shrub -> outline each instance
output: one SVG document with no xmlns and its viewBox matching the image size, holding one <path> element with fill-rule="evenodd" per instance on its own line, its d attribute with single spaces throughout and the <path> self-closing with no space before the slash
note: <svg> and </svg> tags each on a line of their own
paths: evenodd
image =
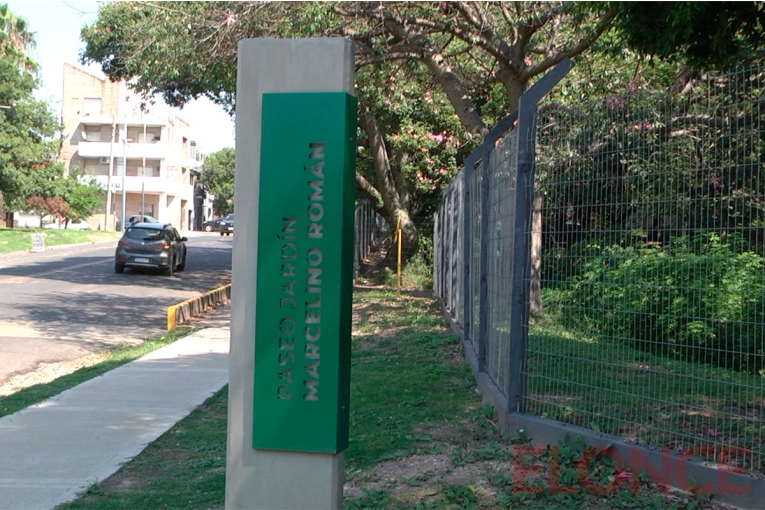
<svg viewBox="0 0 765 510">
<path fill-rule="evenodd" d="M 686 238 L 675 238 L 669 247 L 648 248 L 612 246 L 604 248 L 590 246 L 578 275 L 571 278 L 566 286 L 560 287 L 547 307 L 567 326 L 608 337 L 631 341 L 643 349 L 678 358 L 717 365 L 753 373 L 763 368 L 765 335 L 765 259 L 754 253 L 742 250 L 741 236 L 731 236 L 724 242 L 715 234 L 703 234 L 690 241 Z"/>
</svg>

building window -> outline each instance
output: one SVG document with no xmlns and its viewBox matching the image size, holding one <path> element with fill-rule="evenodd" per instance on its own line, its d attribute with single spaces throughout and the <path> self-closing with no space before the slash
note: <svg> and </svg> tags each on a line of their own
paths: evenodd
<svg viewBox="0 0 765 510">
<path fill-rule="evenodd" d="M 101 131 L 99 126 L 85 126 L 82 131 L 82 139 L 86 141 L 93 142 L 101 142 Z"/>
<path fill-rule="evenodd" d="M 89 115 L 100 114 L 102 106 L 102 98 L 84 98 L 84 114 Z"/>
</svg>

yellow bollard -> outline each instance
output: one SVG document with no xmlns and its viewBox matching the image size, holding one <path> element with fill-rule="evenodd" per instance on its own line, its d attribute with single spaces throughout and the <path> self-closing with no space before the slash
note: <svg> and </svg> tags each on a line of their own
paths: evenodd
<svg viewBox="0 0 765 510">
<path fill-rule="evenodd" d="M 402 268 L 401 260 L 402 258 L 402 239 L 401 218 L 399 217 L 397 226 L 397 230 L 396 235 L 398 242 L 397 272 L 398 278 L 397 293 L 397 297 L 401 297 Z"/>
<path fill-rule="evenodd" d="M 167 308 L 167 332 L 173 331 L 177 327 L 176 320 L 176 306 L 171 306 Z"/>
</svg>

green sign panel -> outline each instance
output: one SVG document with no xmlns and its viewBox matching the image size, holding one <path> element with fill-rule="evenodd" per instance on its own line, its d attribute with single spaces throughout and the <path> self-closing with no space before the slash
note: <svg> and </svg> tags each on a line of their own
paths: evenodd
<svg viewBox="0 0 765 510">
<path fill-rule="evenodd" d="M 315 452 L 336 453 L 347 449 L 348 437 L 354 225 L 356 126 L 356 98 L 346 93 L 283 93 L 263 95 L 258 241 L 253 436 L 253 448 Z"/>
</svg>

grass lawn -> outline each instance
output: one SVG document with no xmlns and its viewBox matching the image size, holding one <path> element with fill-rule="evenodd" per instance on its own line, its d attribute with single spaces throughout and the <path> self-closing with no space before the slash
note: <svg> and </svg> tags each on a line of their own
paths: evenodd
<svg viewBox="0 0 765 510">
<path fill-rule="evenodd" d="M 575 472 L 578 451 L 561 449 L 560 480 L 569 493 L 552 490 L 546 485 L 548 458 L 545 448 L 524 453 L 517 449 L 521 439 L 504 437 L 497 429 L 494 411 L 481 403 L 457 338 L 446 329 L 434 299 L 409 295 L 397 300 L 392 292 L 360 291 L 355 293 L 350 442 L 346 458 L 345 508 L 553 508 L 722 508 L 709 502 L 661 492 L 649 482 L 635 477 L 636 491 L 622 488 L 604 496 L 585 491 Z M 93 484 L 75 501 L 61 505 L 60 509 L 175 508 L 224 508 L 227 392 L 225 387 L 108 479 Z M 610 479 L 623 479 L 606 459 L 596 456 L 583 482 L 608 483 Z M 526 488 L 513 484 L 511 470 L 515 463 L 515 474 L 525 473 Z"/>
<path fill-rule="evenodd" d="M 689 451 L 711 462 L 720 462 L 720 458 L 761 475 L 765 468 L 765 377 L 708 365 L 661 357 L 635 348 L 625 342 L 572 333 L 552 323 L 531 325 L 529 334 L 528 389 L 528 412 L 622 437 L 631 443 Z"/>
<path fill-rule="evenodd" d="M 132 361 L 190 334 L 193 329 L 181 327 L 158 338 L 148 339 L 143 343 L 136 345 L 121 346 L 105 351 L 103 361 L 90 366 L 81 368 L 70 374 L 60 377 L 49 383 L 36 385 L 25 388 L 6 396 L 0 396 L 0 417 L 12 414 L 20 410 L 43 401 L 92 378 L 99 376 L 119 366 Z"/>
<path fill-rule="evenodd" d="M 121 233 L 100 231 L 82 231 L 62 229 L 28 229 L 18 228 L 12 229 L 4 228 L 0 228 L 0 253 L 4 253 L 20 251 L 28 251 L 32 249 L 32 243 L 31 234 L 36 233 L 45 233 L 45 247 L 70 244 L 89 243 L 113 240 L 115 241 L 119 239 Z"/>
</svg>

